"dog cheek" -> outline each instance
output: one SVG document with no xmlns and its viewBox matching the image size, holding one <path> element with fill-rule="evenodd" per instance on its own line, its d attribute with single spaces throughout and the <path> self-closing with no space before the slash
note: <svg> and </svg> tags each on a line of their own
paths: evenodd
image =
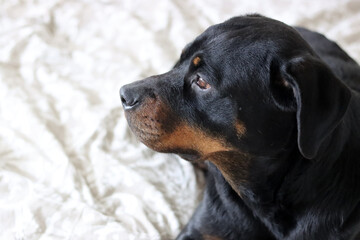
<svg viewBox="0 0 360 240">
<path fill-rule="evenodd" d="M 168 150 L 175 149 L 185 149 L 183 150 L 189 149 L 193 150 L 197 152 L 202 156 L 206 156 L 208 154 L 215 152 L 221 151 L 225 151 L 229 149 L 226 145 L 225 142 L 220 139 L 215 138 L 207 135 L 201 130 L 194 127 L 183 121 L 179 124 L 171 134 L 165 135 L 161 142 L 162 142 L 164 147 L 170 149 Z"/>
</svg>

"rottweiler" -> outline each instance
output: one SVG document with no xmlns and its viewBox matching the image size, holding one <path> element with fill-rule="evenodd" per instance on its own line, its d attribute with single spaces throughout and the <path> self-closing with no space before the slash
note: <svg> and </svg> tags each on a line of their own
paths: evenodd
<svg viewBox="0 0 360 240">
<path fill-rule="evenodd" d="M 336 44 L 320 34 L 303 28 L 289 26 L 281 22 L 255 14 L 232 18 L 209 28 L 184 48 L 179 60 L 169 72 L 123 86 L 120 90 L 120 96 L 129 126 L 138 139 L 154 151 L 178 154 L 186 160 L 205 163 L 207 167 L 206 186 L 203 198 L 189 222 L 178 236 L 177 240 L 267 240 L 276 239 L 299 240 L 322 240 L 359 239 L 360 221 L 360 66 Z"/>
</svg>

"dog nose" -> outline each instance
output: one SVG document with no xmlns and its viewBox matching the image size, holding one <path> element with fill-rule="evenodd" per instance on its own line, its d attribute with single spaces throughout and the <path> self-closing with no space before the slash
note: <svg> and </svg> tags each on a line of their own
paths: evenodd
<svg viewBox="0 0 360 240">
<path fill-rule="evenodd" d="M 120 88 L 120 95 L 121 101 L 125 110 L 131 109 L 137 105 L 138 105 L 139 101 L 140 95 L 138 92 L 131 89 L 126 86 L 124 86 Z"/>
</svg>

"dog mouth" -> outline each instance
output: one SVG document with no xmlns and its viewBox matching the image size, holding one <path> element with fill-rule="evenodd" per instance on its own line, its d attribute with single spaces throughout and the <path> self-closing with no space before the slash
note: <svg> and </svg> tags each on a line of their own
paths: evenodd
<svg viewBox="0 0 360 240">
<path fill-rule="evenodd" d="M 162 152 L 173 153 L 178 155 L 182 158 L 188 161 L 193 162 L 197 161 L 201 159 L 201 154 L 197 151 L 192 149 L 192 143 L 190 148 L 182 148 L 183 146 L 179 147 L 168 143 L 171 135 L 164 133 L 160 124 L 153 124 L 153 122 L 148 123 L 148 118 L 144 117 L 144 121 L 138 122 L 135 124 L 129 123 L 130 127 L 132 131 L 138 139 L 148 147 L 156 151 Z M 159 123 L 154 118 L 154 122 Z"/>
<path fill-rule="evenodd" d="M 125 110 L 125 114 L 130 128 L 137 138 L 148 147 L 159 152 L 170 153 L 174 153 L 187 160 L 192 161 L 205 158 L 203 157 L 214 152 L 223 151 L 227 151 L 231 149 L 226 143 L 224 139 L 208 135 L 204 130 L 197 126 L 188 122 L 176 113 L 158 97 L 155 97 L 148 97 L 138 106 L 135 109 Z"/>
<path fill-rule="evenodd" d="M 127 117 L 130 128 L 132 131 L 140 141 L 147 145 L 149 145 L 147 143 L 151 141 L 159 141 L 162 135 L 161 130 L 160 131 L 161 126 L 156 126 L 152 123 L 148 123 L 148 121 L 146 121 L 146 117 L 144 120 L 138 120 L 134 121 L 133 122 L 132 117 Z"/>
<path fill-rule="evenodd" d="M 157 97 L 146 98 L 137 109 L 125 110 L 125 115 L 131 130 L 140 141 L 150 148 L 156 151 L 163 152 L 165 151 L 166 140 L 165 140 L 168 135 L 171 134 L 173 126 L 176 124 L 177 119 L 171 112 L 167 106 Z"/>
</svg>

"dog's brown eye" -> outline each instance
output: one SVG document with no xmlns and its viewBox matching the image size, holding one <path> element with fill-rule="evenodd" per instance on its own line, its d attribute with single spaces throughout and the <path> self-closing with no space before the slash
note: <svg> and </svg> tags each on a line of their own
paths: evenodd
<svg viewBox="0 0 360 240">
<path fill-rule="evenodd" d="M 196 85 L 200 88 L 204 90 L 211 88 L 210 84 L 209 84 L 204 80 L 200 77 L 198 76 L 196 80 L 195 81 Z"/>
</svg>

